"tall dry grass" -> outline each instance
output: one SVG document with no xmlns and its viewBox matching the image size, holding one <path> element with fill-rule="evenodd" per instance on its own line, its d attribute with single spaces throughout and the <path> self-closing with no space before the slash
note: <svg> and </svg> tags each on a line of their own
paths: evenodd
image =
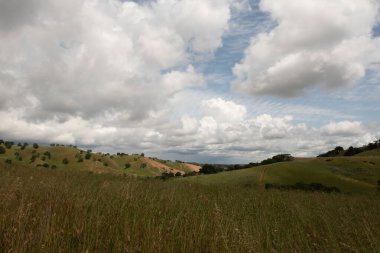
<svg viewBox="0 0 380 253">
<path fill-rule="evenodd" d="M 37 170 L 10 167 L 0 169 L 0 252 L 251 252 L 380 252 L 380 197 L 376 195 L 352 195 L 294 192 L 266 191 L 248 187 L 208 186 L 175 181 L 162 181 L 154 179 L 140 179 L 106 175 L 95 175 L 82 172 L 65 171 Z"/>
</svg>

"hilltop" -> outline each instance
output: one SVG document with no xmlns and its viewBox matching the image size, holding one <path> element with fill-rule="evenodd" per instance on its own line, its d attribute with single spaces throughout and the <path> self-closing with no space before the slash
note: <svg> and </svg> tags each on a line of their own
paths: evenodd
<svg viewBox="0 0 380 253">
<path fill-rule="evenodd" d="M 179 161 L 174 161 L 162 160 L 157 158 L 147 157 L 143 154 L 132 154 L 118 153 L 114 155 L 108 153 L 92 152 L 92 150 L 83 150 L 71 145 L 67 146 L 57 144 L 53 144 L 49 146 L 40 146 L 37 144 L 29 145 L 26 143 L 22 144 L 20 143 L 16 145 L 12 142 L 8 141 L 0 141 L 0 166 L 9 166 L 9 165 L 33 168 L 56 169 L 61 170 L 65 169 L 83 171 L 87 171 L 98 174 L 107 173 L 122 175 L 153 177 L 162 175 L 162 173 L 171 173 L 177 176 L 183 175 L 187 173 L 200 170 L 200 166 Z"/>
</svg>

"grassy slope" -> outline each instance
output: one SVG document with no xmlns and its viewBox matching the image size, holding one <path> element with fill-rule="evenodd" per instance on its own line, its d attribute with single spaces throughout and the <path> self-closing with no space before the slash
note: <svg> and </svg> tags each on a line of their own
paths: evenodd
<svg viewBox="0 0 380 253">
<path fill-rule="evenodd" d="M 204 184 L 224 184 L 246 186 L 255 186 L 253 185 L 263 186 L 267 183 L 293 184 L 298 182 L 313 183 L 321 183 L 327 186 L 335 186 L 344 192 L 361 192 L 376 191 L 376 183 L 380 178 L 380 156 L 372 156 L 368 157 L 358 156 L 353 157 L 317 158 L 309 158 L 297 159 L 291 162 L 279 163 L 242 170 L 227 172 L 211 175 L 204 175 L 186 178 L 182 180 L 196 182 Z"/>
<path fill-rule="evenodd" d="M 219 252 L 378 252 L 380 245 L 380 198 L 378 194 L 357 195 L 270 191 L 263 191 L 250 187 L 239 187 L 220 185 L 204 185 L 185 182 L 178 184 L 178 180 L 160 180 L 125 177 L 109 174 L 96 175 L 74 170 L 53 170 L 24 168 L 12 165 L 7 168 L 0 168 L 0 252 Z"/>
<path fill-rule="evenodd" d="M 158 169 L 145 161 L 149 158 L 144 158 L 139 155 L 125 155 L 123 156 L 109 155 L 98 153 L 92 153 L 90 159 L 85 159 L 85 152 L 73 147 L 62 146 L 46 147 L 42 146 L 36 149 L 32 147 L 26 147 L 23 151 L 19 146 L 14 146 L 10 149 L 7 149 L 5 154 L 0 154 L 0 166 L 5 166 L 5 161 L 8 159 L 12 160 L 12 164 L 18 165 L 26 167 L 34 168 L 45 163 L 49 165 L 50 168 L 55 165 L 58 170 L 65 169 L 90 171 L 94 173 L 100 173 L 123 174 L 147 177 L 161 176 L 162 170 Z M 167 166 L 172 167 L 175 171 L 177 168 L 181 171 L 182 166 L 175 162 L 170 162 Z M 34 153 L 40 156 L 33 162 L 29 161 Z M 69 163 L 64 165 L 62 161 L 65 158 L 69 159 Z M 51 153 L 51 157 L 49 158 L 43 154 L 47 151 Z M 18 153 L 22 160 L 20 161 L 16 158 L 15 153 Z M 125 169 L 125 164 L 130 163 L 130 168 Z M 77 162 L 81 157 L 84 162 Z M 187 172 L 184 168 L 182 171 Z"/>
</svg>

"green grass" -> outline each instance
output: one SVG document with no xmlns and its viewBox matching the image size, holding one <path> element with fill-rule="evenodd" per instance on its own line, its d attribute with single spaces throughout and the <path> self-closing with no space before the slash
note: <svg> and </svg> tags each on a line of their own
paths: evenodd
<svg viewBox="0 0 380 253">
<path fill-rule="evenodd" d="M 378 149 L 374 149 L 369 151 L 365 151 L 354 156 L 380 156 L 380 148 L 376 148 Z"/>
<path fill-rule="evenodd" d="M 95 174 L 77 170 L 48 170 L 40 168 L 32 169 L 14 165 L 0 168 L 0 252 L 253 252 L 377 252 L 380 247 L 380 194 L 333 194 L 278 191 L 274 190 L 266 191 L 254 187 L 230 185 L 207 185 L 195 183 L 190 181 L 146 179 L 108 174 Z"/>
<path fill-rule="evenodd" d="M 380 177 L 380 156 L 373 155 L 346 157 L 297 159 L 293 161 L 210 175 L 202 175 L 164 181 L 152 178 L 160 174 L 159 170 L 148 165 L 142 168 L 145 159 L 138 155 L 114 156 L 93 153 L 91 159 L 78 163 L 77 159 L 86 154 L 75 148 L 65 147 L 41 147 L 35 150 L 41 155 L 35 162 L 29 163 L 34 149 L 29 147 L 21 151 L 19 147 L 15 147 L 0 156 L 0 252 L 378 252 L 380 245 L 380 193 L 376 185 Z M 338 187 L 343 193 L 338 194 L 312 193 L 297 191 L 264 190 L 265 183 L 293 184 L 298 182 L 315 183 Z M 182 164 L 168 161 L 164 163 L 174 169 L 181 169 Z M 36 167 L 43 162 L 57 166 L 57 169 Z M 41 160 L 45 151 L 51 152 L 51 159 Z M 19 161 L 15 159 L 15 152 L 19 152 L 23 160 Z M 70 159 L 68 166 L 61 163 L 64 158 Z M 124 169 L 126 163 L 131 165 L 129 169 Z M 5 162 L 11 158 L 11 165 Z"/>
<path fill-rule="evenodd" d="M 146 177 L 154 177 L 162 175 L 162 171 L 148 164 L 146 164 L 140 155 L 125 155 L 121 156 L 98 153 L 91 153 L 91 159 L 85 159 L 86 152 L 73 147 L 63 146 L 55 146 L 51 147 L 41 146 L 36 149 L 30 146 L 26 147 L 23 151 L 20 147 L 14 145 L 11 149 L 6 149 L 6 154 L 0 154 L 0 165 L 4 165 L 6 160 L 12 160 L 12 164 L 31 168 L 35 168 L 44 164 L 48 164 L 50 169 L 53 165 L 59 170 L 67 170 L 90 171 L 94 173 L 126 174 L 128 175 Z M 174 169 L 178 169 L 187 172 L 187 167 L 177 162 L 173 162 L 169 161 L 166 165 Z M 33 163 L 30 160 L 34 154 L 39 156 Z M 51 153 L 50 159 L 43 154 L 47 151 Z M 14 154 L 17 152 L 22 159 L 20 162 Z M 70 162 L 64 165 L 62 161 L 66 158 Z M 131 166 L 125 170 L 125 166 L 128 162 Z M 77 162 L 80 158 L 84 160 L 81 162 Z M 146 166 L 141 165 L 145 163 Z"/>
<path fill-rule="evenodd" d="M 220 173 L 212 175 L 204 175 L 185 178 L 180 180 L 185 181 L 194 182 L 206 185 L 212 184 L 217 185 L 253 186 L 264 187 L 265 183 L 294 184 L 298 182 L 311 183 L 321 183 L 327 186 L 334 186 L 347 193 L 366 192 L 377 192 L 377 180 L 380 180 L 380 157 L 359 157 L 353 157 L 315 158 L 309 158 L 297 159 L 291 162 L 278 163 L 241 170 Z"/>
</svg>

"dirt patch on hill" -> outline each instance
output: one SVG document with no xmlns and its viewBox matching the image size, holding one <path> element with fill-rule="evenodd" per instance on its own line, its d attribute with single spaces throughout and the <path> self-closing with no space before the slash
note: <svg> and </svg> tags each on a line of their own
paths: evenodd
<svg viewBox="0 0 380 253">
<path fill-rule="evenodd" d="M 182 176 L 184 173 L 184 172 L 170 167 L 160 162 L 153 160 L 149 158 L 144 157 L 143 159 L 142 157 L 142 162 L 143 162 L 151 166 L 152 167 L 159 169 L 160 171 L 170 173 L 170 172 L 176 174 L 178 171 Z"/>
<path fill-rule="evenodd" d="M 188 167 L 191 171 L 195 172 L 199 172 L 199 171 L 201 168 L 201 166 L 188 163 L 184 163 L 185 166 Z"/>
</svg>

